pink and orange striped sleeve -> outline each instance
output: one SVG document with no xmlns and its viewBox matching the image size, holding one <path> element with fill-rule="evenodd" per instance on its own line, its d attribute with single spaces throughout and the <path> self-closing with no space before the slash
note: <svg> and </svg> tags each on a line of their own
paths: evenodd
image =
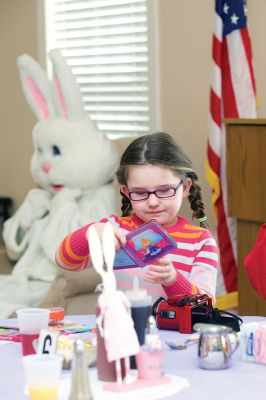
<svg viewBox="0 0 266 400">
<path fill-rule="evenodd" d="M 58 247 L 56 252 L 55 259 L 56 264 L 61 268 L 65 270 L 77 272 L 89 268 L 90 266 L 89 245 L 86 236 L 87 231 L 90 225 L 96 222 L 93 222 L 80 228 L 66 236 L 61 242 Z M 99 221 L 101 223 L 105 223 L 110 219 L 104 218 Z M 114 215 L 110 215 L 115 221 L 118 217 Z"/>
<path fill-rule="evenodd" d="M 72 271 L 80 271 L 88 268 L 90 263 L 89 250 L 88 242 L 86 237 L 86 233 L 90 225 L 88 224 L 68 235 L 59 245 L 56 254 L 55 260 L 57 265 L 61 268 L 65 270 Z"/>
</svg>

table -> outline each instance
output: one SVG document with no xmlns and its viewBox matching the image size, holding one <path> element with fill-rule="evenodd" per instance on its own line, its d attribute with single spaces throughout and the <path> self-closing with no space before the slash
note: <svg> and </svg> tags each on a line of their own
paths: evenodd
<svg viewBox="0 0 266 400">
<path fill-rule="evenodd" d="M 190 386 L 174 396 L 163 399 L 168 400 L 173 399 L 198 400 L 249 400 L 252 398 L 258 400 L 265 399 L 265 386 L 266 365 L 243 362 L 240 357 L 240 348 L 233 354 L 231 367 L 223 370 L 203 370 L 197 367 L 197 345 L 191 345 L 185 350 L 181 350 L 177 351 L 165 349 L 165 355 L 164 370 L 166 374 L 174 374 L 189 379 Z M 21 343 L 13 343 L 0 346 L 0 358 L 1 362 L 0 371 L 0 398 L 4 400 L 25 400 L 28 398 L 23 394 L 25 385 L 22 362 L 21 351 Z M 163 341 L 167 340 L 179 342 L 182 342 L 189 336 L 175 331 L 160 331 L 160 336 Z M 82 316 L 68 317 L 69 319 L 87 323 L 91 326 L 95 326 L 95 316 Z M 244 317 L 244 322 L 262 320 L 266 320 L 264 317 Z M 7 320 L 1 320 L 0 324 L 10 326 L 14 325 L 14 320 L 11 319 Z M 126 394 L 123 398 L 126 400 Z"/>
</svg>

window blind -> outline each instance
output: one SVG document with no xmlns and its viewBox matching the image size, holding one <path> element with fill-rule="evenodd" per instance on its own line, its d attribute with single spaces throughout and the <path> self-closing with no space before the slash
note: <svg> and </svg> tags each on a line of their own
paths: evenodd
<svg viewBox="0 0 266 400">
<path fill-rule="evenodd" d="M 81 88 L 86 109 L 99 128 L 101 130 L 111 137 L 146 134 L 150 131 L 151 115 L 151 90 L 150 61 L 148 11 L 147 0 L 45 0 L 46 52 L 52 48 L 59 48 L 71 67 Z"/>
</svg>

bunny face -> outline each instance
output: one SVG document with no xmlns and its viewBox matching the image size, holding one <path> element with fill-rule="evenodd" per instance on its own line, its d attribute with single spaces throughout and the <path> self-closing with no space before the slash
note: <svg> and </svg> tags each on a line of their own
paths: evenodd
<svg viewBox="0 0 266 400">
<path fill-rule="evenodd" d="M 105 135 L 98 131 L 89 118 L 85 118 L 77 121 L 71 121 L 61 118 L 54 118 L 38 122 L 33 131 L 33 135 L 34 151 L 31 162 L 31 172 L 34 180 L 42 187 L 52 192 L 56 192 L 64 187 L 75 188 L 79 188 L 83 190 L 88 190 L 105 184 L 112 180 L 118 161 L 118 157 L 111 140 L 106 139 Z"/>
<path fill-rule="evenodd" d="M 118 158 L 112 142 L 100 131 L 96 127 L 85 110 L 81 92 L 69 66 L 58 50 L 52 50 L 49 55 L 53 65 L 53 84 L 48 79 L 45 72 L 36 61 L 26 54 L 18 57 L 18 63 L 22 86 L 25 96 L 32 110 L 39 121 L 33 131 L 34 152 L 31 162 L 31 170 L 33 178 L 40 186 L 52 192 L 56 192 L 64 187 L 80 189 L 84 191 L 97 188 L 111 181 L 118 163 Z"/>
</svg>

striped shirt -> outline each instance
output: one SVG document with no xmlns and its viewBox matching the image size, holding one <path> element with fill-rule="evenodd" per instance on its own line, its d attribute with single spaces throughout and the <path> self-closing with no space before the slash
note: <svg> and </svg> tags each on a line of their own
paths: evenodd
<svg viewBox="0 0 266 400">
<path fill-rule="evenodd" d="M 139 278 L 140 287 L 146 289 L 151 296 L 155 299 L 166 294 L 168 297 L 181 294 L 193 294 L 206 293 L 214 298 L 215 294 L 217 273 L 218 253 L 216 242 L 210 231 L 190 224 L 185 218 L 178 216 L 178 221 L 175 225 L 163 227 L 171 237 L 175 239 L 179 246 L 165 257 L 170 258 L 176 270 L 176 280 L 171 286 L 166 286 L 145 282 L 145 273 L 149 267 L 139 268 L 132 268 L 115 270 L 115 274 L 117 282 L 117 288 L 124 291 L 132 288 L 134 275 Z M 71 233 L 60 244 L 56 253 L 56 262 L 59 267 L 69 271 L 80 271 L 90 267 L 89 247 L 86 237 L 86 233 L 90 225 L 89 224 Z M 113 214 L 108 218 L 104 218 L 99 222 L 105 222 L 110 221 L 112 225 L 120 228 L 125 235 L 141 225 L 143 222 L 134 214 L 127 217 L 119 217 Z"/>
</svg>

